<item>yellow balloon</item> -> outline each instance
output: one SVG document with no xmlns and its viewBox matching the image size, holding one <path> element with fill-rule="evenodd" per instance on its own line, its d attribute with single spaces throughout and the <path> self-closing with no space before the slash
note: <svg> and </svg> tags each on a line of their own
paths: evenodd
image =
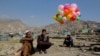
<svg viewBox="0 0 100 56">
<path fill-rule="evenodd" d="M 72 14 L 69 14 L 66 16 L 69 21 L 72 16 Z"/>
<path fill-rule="evenodd" d="M 52 18 L 56 20 L 58 18 L 56 16 L 52 16 L 54 17 Z"/>
</svg>

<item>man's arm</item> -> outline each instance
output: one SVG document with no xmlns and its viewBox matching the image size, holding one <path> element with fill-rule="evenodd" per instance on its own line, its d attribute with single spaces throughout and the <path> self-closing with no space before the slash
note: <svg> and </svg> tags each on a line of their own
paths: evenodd
<svg viewBox="0 0 100 56">
<path fill-rule="evenodd" d="M 41 40 L 41 36 L 38 36 L 37 42 L 38 44 L 42 44 L 44 42 L 42 41 Z"/>
<path fill-rule="evenodd" d="M 33 41 L 33 38 L 22 38 L 22 41 Z"/>
</svg>

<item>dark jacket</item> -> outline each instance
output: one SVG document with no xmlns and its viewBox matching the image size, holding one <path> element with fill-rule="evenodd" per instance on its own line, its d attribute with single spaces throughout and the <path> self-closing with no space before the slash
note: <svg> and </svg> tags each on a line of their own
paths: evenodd
<svg viewBox="0 0 100 56">
<path fill-rule="evenodd" d="M 69 37 L 65 38 L 63 45 L 64 44 L 68 46 L 71 46 L 69 45 L 73 46 L 73 41 L 72 37 Z"/>
<path fill-rule="evenodd" d="M 45 50 L 49 48 L 50 48 L 51 44 L 52 45 L 49 41 L 49 36 L 45 36 L 41 34 L 41 35 L 38 36 L 37 43 L 37 49 L 40 50 Z"/>
<path fill-rule="evenodd" d="M 45 36 L 41 34 L 41 35 L 38 36 L 37 43 L 40 44 L 44 43 L 49 42 L 49 36 Z"/>
</svg>

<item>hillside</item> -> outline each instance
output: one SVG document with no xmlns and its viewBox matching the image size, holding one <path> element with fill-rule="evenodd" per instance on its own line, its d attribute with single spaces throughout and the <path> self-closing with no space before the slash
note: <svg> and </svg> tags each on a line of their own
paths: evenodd
<svg viewBox="0 0 100 56">
<path fill-rule="evenodd" d="M 17 32 L 25 30 L 28 26 L 25 24 L 20 20 L 16 19 L 0 19 L 0 32 Z"/>
<path fill-rule="evenodd" d="M 24 23 L 20 20 L 16 19 L 0 19 L 0 32 L 18 32 L 28 30 L 35 32 L 40 33 L 43 28 L 46 28 L 48 32 L 57 32 L 61 31 L 66 30 L 73 32 L 77 32 L 78 30 L 78 32 L 83 29 L 86 28 L 90 29 L 88 30 L 100 29 L 100 22 L 88 21 L 83 21 L 69 22 L 65 22 L 67 23 L 60 25 L 62 24 L 56 23 L 44 26 L 37 27 L 33 26 L 30 27 Z"/>
<path fill-rule="evenodd" d="M 51 31 L 55 32 L 58 32 L 63 30 L 67 30 L 66 29 L 72 32 L 79 31 L 85 28 L 88 28 L 89 30 L 100 29 L 100 22 L 88 21 L 77 21 L 75 22 L 67 22 L 64 24 L 58 24 L 60 23 L 51 24 L 44 27 L 47 29 L 49 30 L 47 31 L 53 32 Z"/>
</svg>

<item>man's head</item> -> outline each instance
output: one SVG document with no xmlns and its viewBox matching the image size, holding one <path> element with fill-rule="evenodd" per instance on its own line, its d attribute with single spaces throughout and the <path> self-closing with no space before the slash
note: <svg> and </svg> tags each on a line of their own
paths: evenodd
<svg viewBox="0 0 100 56">
<path fill-rule="evenodd" d="M 70 35 L 67 35 L 67 37 L 70 37 Z"/>
<path fill-rule="evenodd" d="M 26 32 L 26 37 L 32 37 L 32 33 L 33 32 L 30 31 Z"/>
<path fill-rule="evenodd" d="M 47 34 L 46 29 L 42 29 L 42 34 L 45 35 Z"/>
</svg>

